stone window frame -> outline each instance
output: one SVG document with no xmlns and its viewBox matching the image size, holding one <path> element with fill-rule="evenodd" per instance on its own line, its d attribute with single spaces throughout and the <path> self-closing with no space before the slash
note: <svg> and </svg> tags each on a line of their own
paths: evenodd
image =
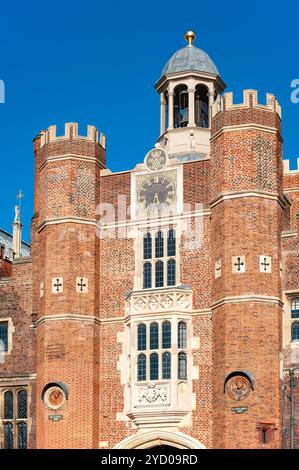
<svg viewBox="0 0 299 470">
<path fill-rule="evenodd" d="M 149 318 L 136 319 L 133 323 L 132 334 L 132 378 L 134 383 L 138 384 L 160 382 L 188 382 L 191 378 L 192 352 L 192 319 L 179 315 L 164 316 L 157 316 Z M 171 344 L 169 348 L 162 348 L 162 325 L 166 322 L 170 322 L 171 328 Z M 158 379 L 150 380 L 150 357 L 152 353 L 158 353 Z M 150 349 L 150 325 L 153 323 L 158 323 L 158 332 L 159 336 L 157 349 Z M 187 343 L 185 348 L 178 348 L 178 325 L 182 322 L 186 323 L 186 333 Z M 179 353 L 185 353 L 187 364 L 187 375 L 184 379 L 179 378 L 178 369 Z M 142 324 L 146 324 L 146 349 L 138 350 L 138 327 Z M 170 365 L 171 371 L 171 375 L 170 379 L 163 379 L 163 353 L 170 353 L 171 360 Z M 145 354 L 146 360 L 146 380 L 138 380 L 138 357 Z"/>
<path fill-rule="evenodd" d="M 174 225 L 163 227 L 158 227 L 140 230 L 140 235 L 141 243 L 137 243 L 136 257 L 137 261 L 136 266 L 141 266 L 140 276 L 136 275 L 135 277 L 135 281 L 137 289 L 147 290 L 150 289 L 158 289 L 175 287 L 180 285 L 180 254 L 179 250 L 180 242 L 180 232 L 178 227 Z M 164 250 L 163 257 L 156 257 L 156 237 L 159 232 L 162 232 L 164 244 Z M 144 258 L 144 240 L 147 234 L 150 234 L 152 246 L 152 258 Z M 163 286 L 156 287 L 156 264 L 159 262 L 163 262 Z M 171 230 L 175 232 L 175 255 L 168 256 L 168 236 Z M 175 285 L 168 285 L 168 277 L 169 261 L 174 260 L 175 264 Z M 144 266 L 150 264 L 151 266 L 151 287 L 144 287 Z M 139 279 L 141 276 L 141 283 Z"/>
<path fill-rule="evenodd" d="M 297 298 L 299 301 L 299 291 L 295 290 L 293 291 L 287 291 L 284 293 L 285 295 L 284 310 L 287 315 L 284 321 L 284 328 L 286 328 L 287 333 L 287 337 L 284 339 L 285 343 L 283 344 L 288 344 L 293 343 L 299 341 L 299 340 L 292 340 L 292 326 L 295 322 L 299 323 L 299 316 L 297 319 L 296 317 L 292 318 L 292 304 Z"/>
<path fill-rule="evenodd" d="M 15 328 L 11 317 L 2 317 L 4 318 L 0 318 L 0 323 L 8 323 L 8 347 L 7 351 L 1 351 L 0 349 L 0 364 L 1 362 L 1 355 L 5 354 L 4 355 L 4 359 L 5 361 L 5 356 L 10 355 L 12 351 L 13 344 L 13 333 L 15 333 Z"/>
<path fill-rule="evenodd" d="M 298 338 L 294 338 L 293 340 L 293 327 L 296 326 L 297 326 L 298 330 L 299 328 L 299 320 L 297 319 L 296 319 L 291 322 L 291 340 L 292 344 L 294 342 L 299 342 L 299 335 L 298 333 Z"/>
<path fill-rule="evenodd" d="M 28 384 L 17 384 L 5 385 L 0 383 L 0 449 L 5 449 L 5 444 L 4 425 L 7 423 L 12 423 L 13 427 L 13 449 L 18 449 L 18 425 L 21 423 L 25 423 L 27 427 L 26 436 L 26 450 L 28 447 L 30 428 L 30 407 L 31 397 L 30 388 Z M 26 391 L 27 395 L 27 409 L 26 418 L 18 418 L 18 393 L 21 391 Z M 5 396 L 5 392 L 12 392 L 13 396 L 13 418 L 5 418 L 4 412 Z"/>
</svg>

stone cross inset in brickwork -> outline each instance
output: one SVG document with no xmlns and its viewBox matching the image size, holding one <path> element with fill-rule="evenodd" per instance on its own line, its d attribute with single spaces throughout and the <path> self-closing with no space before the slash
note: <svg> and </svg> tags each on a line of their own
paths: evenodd
<svg viewBox="0 0 299 470">
<path fill-rule="evenodd" d="M 245 257 L 244 255 L 241 255 L 237 256 L 233 256 L 232 259 L 232 272 L 235 273 L 244 273 L 246 269 L 245 264 Z"/>
<path fill-rule="evenodd" d="M 233 264 L 235 265 L 233 266 L 236 266 L 238 271 L 240 271 L 242 266 L 244 265 L 244 262 L 242 262 L 240 257 L 237 257 L 237 262 Z"/>
<path fill-rule="evenodd" d="M 267 273 L 271 273 L 272 270 L 271 265 L 271 257 L 263 255 L 260 255 L 259 260 L 260 258 L 260 272 Z"/>
<path fill-rule="evenodd" d="M 58 294 L 63 292 L 63 278 L 61 277 L 54 277 L 56 278 L 52 278 L 52 293 L 54 294 Z"/>
<path fill-rule="evenodd" d="M 82 293 L 84 289 L 85 286 L 86 288 L 86 283 L 85 285 L 84 280 L 85 279 L 81 278 L 79 283 L 77 283 L 77 285 Z"/>
<path fill-rule="evenodd" d="M 267 271 L 267 266 L 270 266 L 270 263 L 265 262 L 268 260 L 264 257 L 264 259 L 261 263 L 261 267 L 262 266 L 264 267 L 264 271 Z"/>
<path fill-rule="evenodd" d="M 61 284 L 59 278 L 57 278 L 56 281 L 57 282 L 53 284 L 56 289 L 57 292 L 60 292 L 60 287 L 62 287 L 62 282 Z"/>
<path fill-rule="evenodd" d="M 88 278 L 76 277 L 76 292 L 81 294 L 83 293 L 87 293 L 88 291 Z"/>
</svg>

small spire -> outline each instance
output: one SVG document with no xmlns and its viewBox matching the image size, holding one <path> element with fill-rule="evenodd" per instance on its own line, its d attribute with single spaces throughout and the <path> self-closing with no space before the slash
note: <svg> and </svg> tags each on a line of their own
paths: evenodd
<svg viewBox="0 0 299 470">
<path fill-rule="evenodd" d="M 20 202 L 15 206 L 15 216 L 13 226 L 13 245 L 14 257 L 15 259 L 19 259 L 21 255 L 22 235 L 21 213 L 21 201 L 24 196 L 24 195 L 21 189 L 15 198 Z"/>
<path fill-rule="evenodd" d="M 192 45 L 192 44 L 196 37 L 195 32 L 192 31 L 192 30 L 188 30 L 190 31 L 187 31 L 185 35 L 185 39 L 188 43 L 188 45 Z"/>
</svg>

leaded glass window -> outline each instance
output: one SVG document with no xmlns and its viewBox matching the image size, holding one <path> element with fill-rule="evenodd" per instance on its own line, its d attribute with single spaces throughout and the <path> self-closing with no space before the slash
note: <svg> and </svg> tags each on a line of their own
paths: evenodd
<svg viewBox="0 0 299 470">
<path fill-rule="evenodd" d="M 143 271 L 143 287 L 144 289 L 151 288 L 152 286 L 152 267 L 151 263 L 148 262 L 144 264 Z"/>
<path fill-rule="evenodd" d="M 181 379 L 186 380 L 187 378 L 187 358 L 185 353 L 184 352 L 180 352 L 178 355 L 178 379 Z"/>
<path fill-rule="evenodd" d="M 18 432 L 18 449 L 26 449 L 27 447 L 27 423 L 25 422 L 20 422 L 17 424 Z"/>
<path fill-rule="evenodd" d="M 138 349 L 139 351 L 144 350 L 146 350 L 146 325 L 142 323 L 138 325 L 138 334 L 137 332 L 138 339 L 137 337 L 138 345 Z"/>
<path fill-rule="evenodd" d="M 148 233 L 144 235 L 144 259 L 151 259 L 152 257 L 152 238 L 150 233 Z"/>
<path fill-rule="evenodd" d="M 10 423 L 4 423 L 4 448 L 7 449 L 13 449 L 14 447 L 14 440 L 13 423 L 9 422 Z"/>
<path fill-rule="evenodd" d="M 155 245 L 155 257 L 158 258 L 164 257 L 164 244 L 163 233 L 160 231 L 159 231 L 156 236 Z"/>
<path fill-rule="evenodd" d="M 176 264 L 175 260 L 172 259 L 168 261 L 167 266 L 167 285 L 170 286 L 174 286 L 176 283 Z"/>
<path fill-rule="evenodd" d="M 167 245 L 167 256 L 176 256 L 176 246 L 175 231 L 172 229 L 171 229 L 168 234 Z"/>
<path fill-rule="evenodd" d="M 181 349 L 186 349 L 187 347 L 187 328 L 186 323 L 181 321 L 178 325 L 178 348 Z"/>
<path fill-rule="evenodd" d="M 150 324 L 150 349 L 158 349 L 159 345 L 158 342 L 159 344 L 158 337 L 159 339 L 158 323 L 154 322 Z"/>
<path fill-rule="evenodd" d="M 168 352 L 164 352 L 162 355 L 162 379 L 170 379 L 171 377 L 171 354 Z"/>
<path fill-rule="evenodd" d="M 157 261 L 155 267 L 156 267 L 155 276 L 155 286 L 158 287 L 163 287 L 164 285 L 164 266 L 162 261 Z"/>
<path fill-rule="evenodd" d="M 162 348 L 165 349 L 171 348 L 171 323 L 168 321 L 164 321 L 162 325 Z"/>
<path fill-rule="evenodd" d="M 22 419 L 27 418 L 27 391 L 25 390 L 20 390 L 17 395 L 18 416 L 18 419 Z"/>
<path fill-rule="evenodd" d="M 146 380 L 146 355 L 144 354 L 139 354 L 137 362 L 137 379 L 138 381 L 142 381 Z"/>
<path fill-rule="evenodd" d="M 23 388 L 22 389 L 16 388 L 12 388 L 9 390 L 0 391 L 0 408 L 1 412 L 0 417 L 0 426 L 2 426 L 2 432 L 0 428 L 0 437 L 2 434 L 2 446 L 6 449 L 11 449 L 15 448 L 22 449 L 27 449 L 27 437 L 28 401 L 28 397 L 27 390 Z"/>
<path fill-rule="evenodd" d="M 13 392 L 11 391 L 6 391 L 4 394 L 4 419 L 13 419 L 14 415 L 14 401 Z"/>
<path fill-rule="evenodd" d="M 158 380 L 159 370 L 159 363 L 158 354 L 156 353 L 152 353 L 150 356 L 150 380 Z"/>
<path fill-rule="evenodd" d="M 299 322 L 294 322 L 291 327 L 291 337 L 292 341 L 294 341 L 299 340 Z"/>
<path fill-rule="evenodd" d="M 294 318 L 292 319 L 299 318 L 299 298 L 296 298 L 292 300 L 291 307 L 291 317 Z"/>
</svg>

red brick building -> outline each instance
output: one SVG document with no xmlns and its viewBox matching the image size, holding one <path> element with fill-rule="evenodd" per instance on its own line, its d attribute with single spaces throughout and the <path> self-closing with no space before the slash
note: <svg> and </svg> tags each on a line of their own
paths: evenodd
<svg viewBox="0 0 299 470">
<path fill-rule="evenodd" d="M 156 145 L 133 170 L 113 173 L 106 167 L 106 138 L 90 125 L 85 136 L 78 135 L 78 124 L 66 123 L 64 136 L 57 136 L 55 125 L 42 132 L 34 139 L 35 173 L 35 203 L 32 223 L 30 256 L 18 248 L 12 261 L 1 249 L 0 270 L 0 337 L 2 348 L 0 368 L 0 447 L 61 448 L 148 448 L 163 445 L 182 448 L 279 448 L 299 443 L 295 406 L 289 407 L 291 395 L 298 404 L 297 388 L 290 389 L 289 369 L 294 367 L 296 386 L 299 303 L 299 250 L 297 216 L 299 205 L 299 170 L 290 170 L 282 161 L 281 110 L 275 96 L 267 94 L 266 103 L 260 104 L 256 90 L 245 90 L 242 104 L 235 104 L 232 93 L 223 93 L 225 86 L 215 65 L 207 54 L 193 45 L 194 33 L 186 34 L 188 45 L 175 53 L 165 66 L 155 87 L 160 96 L 160 135 Z M 20 222 L 16 214 L 15 241 L 15 247 L 20 243 Z M 295 426 L 290 426 L 290 410 Z"/>
</svg>

